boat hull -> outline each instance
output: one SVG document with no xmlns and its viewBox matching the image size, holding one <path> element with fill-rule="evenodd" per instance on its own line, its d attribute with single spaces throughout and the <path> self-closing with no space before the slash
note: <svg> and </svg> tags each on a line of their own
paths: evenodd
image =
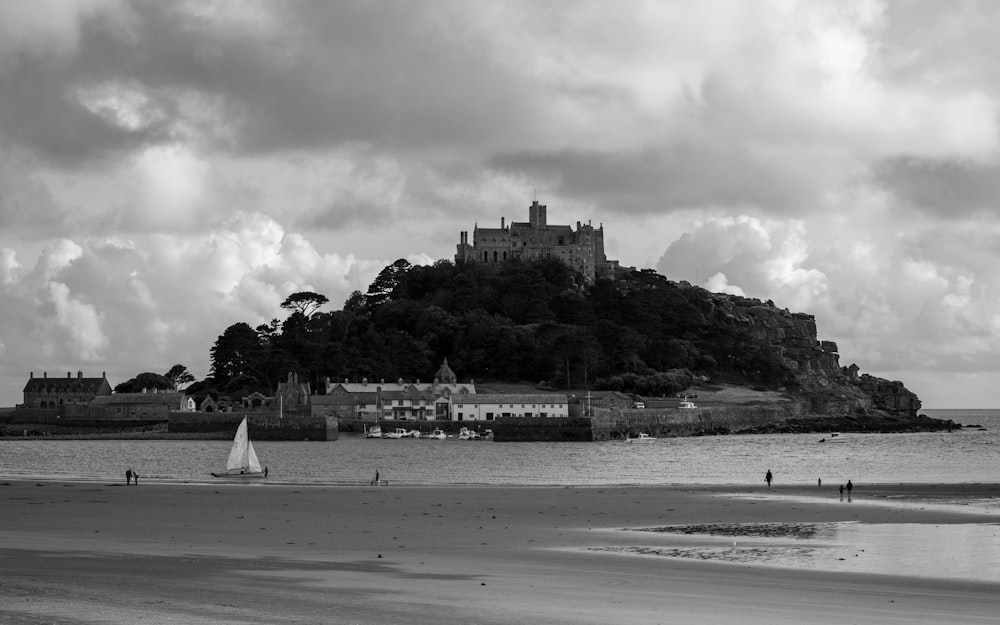
<svg viewBox="0 0 1000 625">
<path fill-rule="evenodd" d="M 217 473 L 213 472 L 211 475 L 218 478 L 235 479 L 256 479 L 265 478 L 266 476 L 265 472 L 225 473 Z"/>
</svg>

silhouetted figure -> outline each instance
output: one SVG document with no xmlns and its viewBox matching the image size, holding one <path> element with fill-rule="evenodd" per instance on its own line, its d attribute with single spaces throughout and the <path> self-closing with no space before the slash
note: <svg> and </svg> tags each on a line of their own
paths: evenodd
<svg viewBox="0 0 1000 625">
<path fill-rule="evenodd" d="M 821 488 L 822 486 L 822 479 L 820 478 L 818 478 L 818 487 Z"/>
<path fill-rule="evenodd" d="M 132 470 L 133 483 L 136 485 L 138 484 L 139 475 L 138 474 L 135 470 Z"/>
<path fill-rule="evenodd" d="M 380 484 L 380 474 L 378 470 L 376 470 L 374 480 L 374 485 L 376 485 L 376 486 Z"/>
<path fill-rule="evenodd" d="M 843 501 L 844 499 L 845 486 L 842 483 L 839 487 L 840 499 L 840 501 Z"/>
<path fill-rule="evenodd" d="M 850 479 L 847 483 L 846 487 L 848 496 L 848 500 L 850 503 L 851 499 L 851 496 L 853 488 L 852 480 L 851 482 Z"/>
<path fill-rule="evenodd" d="M 765 478 L 768 488 L 770 488 L 773 477 L 772 473 L 769 468 L 766 473 Z"/>
<path fill-rule="evenodd" d="M 131 485 L 132 477 L 133 475 L 131 469 L 132 468 L 128 468 L 125 473 L 127 482 L 127 485 Z"/>
<path fill-rule="evenodd" d="M 267 477 L 268 473 L 268 468 L 266 465 L 264 468 L 264 476 Z"/>
</svg>

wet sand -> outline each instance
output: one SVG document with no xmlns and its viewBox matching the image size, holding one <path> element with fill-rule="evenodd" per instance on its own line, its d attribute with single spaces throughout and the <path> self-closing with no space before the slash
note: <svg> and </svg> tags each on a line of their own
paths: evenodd
<svg viewBox="0 0 1000 625">
<path fill-rule="evenodd" d="M 837 570 L 835 556 L 815 551 L 807 568 L 774 566 L 767 554 L 823 542 L 814 529 L 845 522 L 959 527 L 1000 521 L 997 514 L 961 510 L 955 502 L 1000 496 L 994 485 L 918 485 L 858 487 L 852 503 L 840 502 L 835 488 L 691 487 L 329 487 L 258 484 L 112 484 L 69 482 L 4 481 L 0 491 L 0 622 L 13 624 L 152 623 L 564 624 L 577 623 L 996 623 L 1000 608 L 999 583 L 910 576 L 906 570 L 887 575 Z"/>
</svg>

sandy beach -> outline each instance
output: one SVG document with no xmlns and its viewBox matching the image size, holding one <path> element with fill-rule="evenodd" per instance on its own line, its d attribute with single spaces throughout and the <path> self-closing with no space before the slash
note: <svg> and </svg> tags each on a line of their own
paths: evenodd
<svg viewBox="0 0 1000 625">
<path fill-rule="evenodd" d="M 1000 586 L 991 576 L 944 579 L 904 570 L 891 574 L 842 570 L 843 562 L 862 562 L 870 555 L 830 529 L 847 522 L 850 527 L 919 527 L 963 535 L 966 528 L 985 528 L 994 541 L 969 551 L 1000 552 L 1000 516 L 954 505 L 964 500 L 998 498 L 1000 489 L 991 485 L 943 485 L 858 487 L 851 503 L 839 501 L 835 488 L 691 487 L 334 487 L 257 484 L 119 484 L 49 481 L 0 481 L 0 622 L 11 624 L 153 623 L 536 624 L 603 623 L 998 623 Z"/>
</svg>

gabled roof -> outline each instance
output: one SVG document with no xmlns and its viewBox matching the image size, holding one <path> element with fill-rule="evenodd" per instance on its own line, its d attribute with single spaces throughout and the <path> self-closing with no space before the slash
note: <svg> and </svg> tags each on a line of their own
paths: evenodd
<svg viewBox="0 0 1000 625">
<path fill-rule="evenodd" d="M 82 377 L 78 375 L 77 377 L 42 377 L 40 378 L 32 376 L 25 385 L 23 392 L 28 393 L 35 393 L 42 392 L 47 389 L 54 389 L 58 392 L 85 392 L 96 391 L 101 387 L 102 383 L 107 384 L 106 378 L 102 377 Z"/>
</svg>

